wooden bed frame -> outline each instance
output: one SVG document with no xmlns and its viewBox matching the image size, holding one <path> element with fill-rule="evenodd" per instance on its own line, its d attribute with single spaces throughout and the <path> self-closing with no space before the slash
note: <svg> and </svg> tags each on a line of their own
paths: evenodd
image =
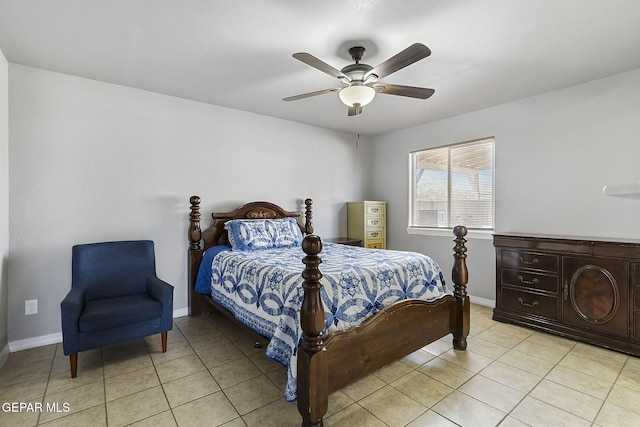
<svg viewBox="0 0 640 427">
<path fill-rule="evenodd" d="M 302 274 L 304 294 L 300 317 L 303 339 L 298 355 L 297 402 L 302 419 L 302 426 L 323 426 L 323 417 L 327 410 L 329 394 L 449 334 L 453 334 L 453 345 L 455 349 L 466 350 L 469 330 L 470 304 L 466 289 L 468 274 L 466 263 L 466 227 L 458 226 L 453 229 L 455 246 L 452 279 L 454 286 L 453 295 L 447 295 L 432 302 L 412 299 L 400 301 L 382 310 L 359 326 L 323 336 L 324 310 L 320 292 L 322 274 L 320 270 L 322 242 L 313 232 L 311 199 L 305 199 L 305 225 L 298 224 L 305 235 L 302 245 L 305 268 Z M 255 202 L 244 205 L 229 213 L 212 213 L 214 224 L 203 231 L 200 226 L 200 197 L 192 196 L 190 200 L 191 205 L 188 254 L 189 312 L 191 316 L 199 315 L 209 306 L 233 318 L 232 314 L 214 302 L 209 296 L 195 291 L 196 278 L 204 251 L 210 247 L 225 243 L 224 222 L 233 219 L 298 218 L 302 213 L 288 211 L 270 202 Z"/>
</svg>

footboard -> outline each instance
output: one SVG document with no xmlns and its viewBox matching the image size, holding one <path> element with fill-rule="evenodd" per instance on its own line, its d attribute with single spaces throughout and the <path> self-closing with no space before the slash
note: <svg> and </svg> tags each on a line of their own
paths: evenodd
<svg viewBox="0 0 640 427">
<path fill-rule="evenodd" d="M 466 350 L 469 328 L 470 305 L 466 289 L 468 278 L 466 263 L 466 227 L 460 226 L 454 228 L 455 241 L 452 277 L 454 284 L 454 292 L 431 302 L 416 300 L 404 300 L 387 307 L 363 324 L 347 331 L 334 332 L 325 339 L 322 335 L 324 310 L 320 294 L 322 275 L 319 268 L 321 261 L 318 255 L 322 249 L 322 243 L 319 237 L 312 235 L 306 237 L 303 243 L 305 269 L 303 273 L 304 298 L 301 313 L 301 323 L 303 338 L 298 357 L 298 382 L 297 386 L 298 408 L 303 420 L 302 426 L 320 426 L 328 405 L 328 394 L 345 386 L 451 333 L 454 347 L 459 350 Z"/>
<path fill-rule="evenodd" d="M 400 301 L 382 310 L 370 321 L 348 331 L 334 332 L 325 340 L 329 370 L 328 388 L 330 393 L 343 387 L 385 366 L 406 356 L 430 343 L 451 333 L 451 320 L 455 310 L 455 297 L 447 295 L 434 302 L 427 302 L 416 300 L 408 300 Z"/>
</svg>

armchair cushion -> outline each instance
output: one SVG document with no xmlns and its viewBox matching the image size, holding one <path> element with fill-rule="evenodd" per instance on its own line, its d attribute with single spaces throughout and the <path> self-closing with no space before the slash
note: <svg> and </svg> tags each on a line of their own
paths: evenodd
<svg viewBox="0 0 640 427">
<path fill-rule="evenodd" d="M 124 325 L 132 324 L 160 317 L 162 313 L 162 303 L 145 293 L 96 300 L 86 301 L 84 310 L 79 319 L 79 329 L 81 333 L 112 329 Z"/>
</svg>

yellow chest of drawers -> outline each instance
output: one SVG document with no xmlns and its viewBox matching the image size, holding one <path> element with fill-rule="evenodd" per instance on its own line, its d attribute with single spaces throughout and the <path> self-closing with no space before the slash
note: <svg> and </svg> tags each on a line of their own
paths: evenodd
<svg viewBox="0 0 640 427">
<path fill-rule="evenodd" d="M 382 201 L 360 201 L 358 202 L 350 202 L 347 204 L 348 208 L 348 238 L 362 240 L 363 246 L 369 248 L 386 249 L 386 202 Z"/>
</svg>

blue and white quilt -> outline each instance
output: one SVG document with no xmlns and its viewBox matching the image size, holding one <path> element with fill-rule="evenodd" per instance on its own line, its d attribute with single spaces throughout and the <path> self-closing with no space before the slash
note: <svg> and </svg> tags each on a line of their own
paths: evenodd
<svg viewBox="0 0 640 427">
<path fill-rule="evenodd" d="M 212 262 L 206 261 L 207 253 L 202 263 L 196 291 L 210 293 L 215 301 L 233 313 L 242 322 L 270 340 L 265 355 L 287 367 L 288 379 L 285 395 L 287 402 L 296 399 L 297 353 L 302 334 L 299 318 L 303 297 L 302 279 L 301 275 L 304 265 L 301 260 L 305 255 L 300 246 L 249 251 L 225 250 L 215 247 L 216 253 Z M 387 250 L 376 250 L 344 245 L 325 243 L 320 254 L 322 261 L 320 268 L 323 275 L 322 299 L 325 309 L 325 334 L 338 330 L 344 330 L 359 324 L 385 307 L 404 299 L 434 300 L 446 293 L 444 279 L 440 268 L 431 258 L 418 253 Z"/>
</svg>

